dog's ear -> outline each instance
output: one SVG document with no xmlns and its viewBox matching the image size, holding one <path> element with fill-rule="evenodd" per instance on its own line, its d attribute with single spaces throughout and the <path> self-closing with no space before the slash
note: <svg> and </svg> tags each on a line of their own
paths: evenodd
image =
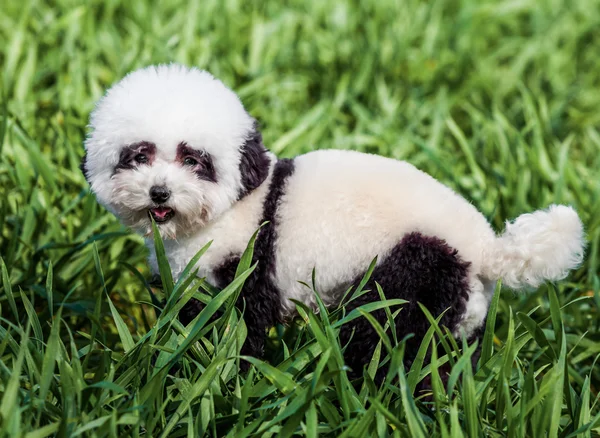
<svg viewBox="0 0 600 438">
<path fill-rule="evenodd" d="M 89 176 L 87 167 L 87 153 L 84 153 L 79 167 L 85 178 L 89 185 Z"/>
<path fill-rule="evenodd" d="M 268 175 L 270 160 L 268 156 L 267 151 L 262 142 L 262 135 L 258 129 L 257 122 L 241 149 L 241 158 L 239 166 L 241 174 L 241 180 L 242 186 L 238 197 L 241 198 L 262 184 Z"/>
</svg>

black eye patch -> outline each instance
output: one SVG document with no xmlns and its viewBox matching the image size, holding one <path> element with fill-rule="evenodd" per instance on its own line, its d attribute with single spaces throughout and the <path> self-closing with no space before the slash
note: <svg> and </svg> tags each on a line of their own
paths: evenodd
<svg viewBox="0 0 600 438">
<path fill-rule="evenodd" d="M 195 173 L 196 176 L 200 179 L 216 183 L 216 174 L 212 159 L 208 153 L 192 148 L 186 142 L 181 142 L 177 147 L 176 161 L 181 164 L 181 166 L 188 168 Z"/>
<path fill-rule="evenodd" d="M 151 165 L 154 160 L 156 153 L 156 147 L 154 143 L 144 141 L 132 144 L 123 148 L 120 153 L 119 162 L 115 167 L 115 172 L 122 170 L 131 169 L 135 168 L 140 165 Z"/>
</svg>

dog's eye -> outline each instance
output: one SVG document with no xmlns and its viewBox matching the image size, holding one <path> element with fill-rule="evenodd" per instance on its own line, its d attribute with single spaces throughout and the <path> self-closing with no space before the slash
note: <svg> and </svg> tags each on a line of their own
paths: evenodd
<svg viewBox="0 0 600 438">
<path fill-rule="evenodd" d="M 144 164 L 148 162 L 148 157 L 144 154 L 137 154 L 134 159 L 137 163 Z"/>
<path fill-rule="evenodd" d="M 194 166 L 198 164 L 198 161 L 191 157 L 186 157 L 184 161 L 184 164 L 188 166 Z"/>
</svg>

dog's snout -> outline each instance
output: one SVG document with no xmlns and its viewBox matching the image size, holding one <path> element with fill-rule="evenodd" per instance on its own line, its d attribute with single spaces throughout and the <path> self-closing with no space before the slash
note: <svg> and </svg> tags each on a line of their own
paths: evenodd
<svg viewBox="0 0 600 438">
<path fill-rule="evenodd" d="M 150 196 L 153 202 L 160 204 L 165 203 L 170 197 L 170 192 L 166 187 L 162 186 L 153 186 L 150 190 Z"/>
</svg>

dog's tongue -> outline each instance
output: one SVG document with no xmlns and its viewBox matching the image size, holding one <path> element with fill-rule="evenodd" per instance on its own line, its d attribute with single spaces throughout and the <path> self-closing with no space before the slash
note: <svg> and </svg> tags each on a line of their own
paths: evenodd
<svg viewBox="0 0 600 438">
<path fill-rule="evenodd" d="M 166 207 L 158 207 L 152 209 L 152 212 L 156 217 L 161 219 L 165 217 L 173 209 Z"/>
</svg>

